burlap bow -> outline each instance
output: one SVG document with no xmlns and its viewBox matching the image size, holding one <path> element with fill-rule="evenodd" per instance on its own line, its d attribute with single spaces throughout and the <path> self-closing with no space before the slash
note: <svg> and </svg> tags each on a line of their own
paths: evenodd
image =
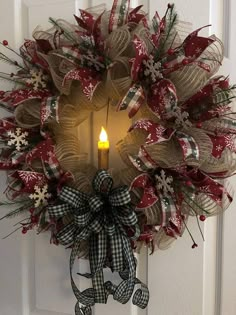
<svg viewBox="0 0 236 315">
<path fill-rule="evenodd" d="M 58 218 L 62 217 L 68 214 L 72 214 L 74 218 L 73 222 L 64 227 L 57 235 L 58 240 L 64 245 L 68 245 L 73 244 L 70 260 L 70 266 L 71 282 L 74 293 L 77 299 L 75 310 L 75 315 L 84 314 L 91 314 L 91 306 L 97 303 L 106 303 L 109 294 L 112 294 L 114 299 L 123 304 L 127 303 L 132 296 L 135 284 L 141 284 L 141 288 L 136 291 L 133 297 L 133 304 L 142 308 L 146 308 L 149 298 L 148 288 L 136 278 L 136 263 L 130 240 L 135 239 L 139 236 L 139 232 L 137 216 L 130 205 L 131 200 L 128 188 L 125 186 L 112 189 L 113 181 L 110 175 L 104 170 L 99 170 L 93 180 L 93 187 L 95 194 L 91 196 L 69 187 L 63 187 L 59 197 L 64 203 L 59 205 L 49 207 L 48 209 L 50 216 Z M 72 271 L 75 259 L 78 254 L 80 243 L 85 240 L 89 243 L 89 257 L 91 274 L 82 275 L 92 279 L 93 288 L 80 292 L 76 286 L 72 276 Z M 109 266 L 113 272 L 118 271 L 123 281 L 117 286 L 108 281 L 104 284 L 103 267 Z M 127 230 L 132 231 L 132 236 L 128 237 Z M 83 304 L 82 308 L 79 304 Z"/>
</svg>

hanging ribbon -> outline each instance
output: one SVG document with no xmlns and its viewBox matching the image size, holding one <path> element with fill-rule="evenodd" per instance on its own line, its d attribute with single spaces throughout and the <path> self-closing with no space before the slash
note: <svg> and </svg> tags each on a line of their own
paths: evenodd
<svg viewBox="0 0 236 315">
<path fill-rule="evenodd" d="M 70 260 L 70 264 L 71 284 L 75 295 L 77 299 L 75 310 L 76 315 L 85 314 L 91 314 L 91 306 L 97 303 L 107 303 L 108 294 L 112 294 L 114 299 L 123 304 L 129 301 L 133 293 L 136 284 L 140 284 L 142 287 L 135 292 L 132 300 L 134 304 L 142 308 L 146 308 L 149 298 L 148 288 L 135 277 L 136 271 L 136 264 L 131 245 L 131 240 L 136 240 L 139 236 L 139 230 L 137 217 L 130 204 L 131 200 L 128 188 L 124 186 L 113 189 L 113 181 L 110 175 L 104 170 L 99 170 L 95 176 L 93 182 L 93 187 L 95 194 L 91 196 L 84 193 L 68 187 L 63 187 L 59 197 L 63 204 L 48 207 L 49 215 L 54 218 L 60 218 L 69 214 L 73 215 L 74 220 L 57 233 L 57 239 L 64 245 L 69 245 L 73 244 Z M 83 275 L 92 279 L 93 288 L 80 292 L 74 282 L 72 274 L 75 259 L 78 254 L 81 241 L 88 241 L 89 247 L 89 257 L 91 274 Z M 103 270 L 104 266 L 109 266 L 113 272 L 118 271 L 123 281 L 117 286 L 109 282 L 104 283 Z M 133 236 L 128 236 L 126 230 L 128 228 L 133 231 Z"/>
</svg>

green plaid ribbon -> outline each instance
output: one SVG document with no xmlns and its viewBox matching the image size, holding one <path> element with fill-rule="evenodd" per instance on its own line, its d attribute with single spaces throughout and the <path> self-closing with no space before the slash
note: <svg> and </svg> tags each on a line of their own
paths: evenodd
<svg viewBox="0 0 236 315">
<path fill-rule="evenodd" d="M 200 151 L 199 146 L 195 140 L 192 136 L 186 134 L 179 131 L 176 131 L 175 136 L 180 145 L 182 149 L 184 160 L 185 160 L 188 158 L 193 158 L 197 160 L 199 160 L 200 156 Z"/>
<path fill-rule="evenodd" d="M 63 187 L 59 197 L 63 204 L 48 207 L 49 215 L 55 218 L 59 218 L 69 214 L 73 214 L 74 220 L 57 233 L 58 240 L 64 245 L 69 245 L 73 244 L 70 260 L 70 272 L 72 289 L 77 299 L 75 310 L 75 315 L 92 315 L 91 306 L 97 303 L 107 303 L 108 296 L 111 294 L 115 300 L 123 304 L 127 303 L 133 294 L 135 285 L 140 285 L 139 289 L 134 292 L 132 303 L 144 309 L 148 304 L 149 296 L 148 288 L 136 277 L 136 262 L 130 241 L 138 238 L 140 232 L 139 230 L 137 217 L 130 204 L 131 201 L 128 187 L 124 186 L 113 189 L 113 181 L 110 175 L 104 170 L 99 170 L 95 176 L 93 182 L 94 195 L 88 195 L 82 192 L 69 187 Z M 89 257 L 91 274 L 79 274 L 91 279 L 93 287 L 80 292 L 73 279 L 72 272 L 75 260 L 79 252 L 80 244 L 83 240 L 87 240 L 89 245 Z M 108 265 L 113 272 L 119 272 L 122 279 L 120 285 L 115 285 L 109 281 L 104 283 L 103 269 Z M 133 231 L 133 236 L 129 237 L 125 227 Z"/>
<path fill-rule="evenodd" d="M 137 84 L 134 84 L 128 91 L 127 93 L 118 105 L 117 110 L 118 111 L 124 110 L 128 109 L 128 113 L 130 119 L 131 118 L 136 114 L 143 103 L 145 103 L 145 96 L 144 91 L 141 85 Z"/>
<path fill-rule="evenodd" d="M 130 0 L 114 0 L 110 15 L 109 24 L 109 33 L 110 33 L 118 28 L 122 26 L 127 22 L 129 10 L 130 8 Z"/>
</svg>

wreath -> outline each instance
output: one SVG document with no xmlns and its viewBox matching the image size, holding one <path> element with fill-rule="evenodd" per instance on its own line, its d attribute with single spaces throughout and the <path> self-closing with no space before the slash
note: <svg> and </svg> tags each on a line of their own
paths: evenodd
<svg viewBox="0 0 236 315">
<path fill-rule="evenodd" d="M 235 97 L 235 86 L 231 86 L 227 77 L 215 76 L 223 59 L 223 49 L 221 41 L 216 36 L 204 37 L 198 35 L 202 28 L 189 33 L 189 24 L 181 22 L 178 18 L 173 5 L 169 4 L 163 18 L 156 13 L 150 22 L 141 7 L 131 8 L 129 0 L 115 0 L 109 12 L 102 6 L 80 11 L 80 17 L 75 16 L 76 24 L 71 24 L 61 19 L 55 20 L 51 18 L 52 28 L 46 31 L 37 28 L 33 33 L 33 40 L 26 40 L 17 52 L 11 48 L 6 39 L 2 43 L 1 60 L 16 67 L 16 71 L 10 74 L 0 73 L 1 77 L 16 84 L 12 91 L 0 91 L 0 105 L 12 115 L 0 120 L 1 150 L 0 168 L 8 171 L 8 183 L 6 191 L 7 203 L 16 205 L 4 218 L 26 213 L 25 219 L 18 224 L 23 234 L 35 228 L 38 233 L 51 231 L 51 242 L 71 248 L 70 271 L 72 288 L 77 300 L 74 313 L 90 315 L 94 303 L 106 303 L 109 295 L 121 303 L 126 303 L 132 298 L 134 304 L 142 308 L 148 306 L 149 292 L 147 286 L 136 278 L 136 261 L 134 254 L 145 244 L 152 254 L 156 249 L 165 249 L 186 230 L 193 240 L 192 248 L 198 247 L 187 225 L 188 217 L 195 216 L 200 230 L 200 222 L 225 210 L 232 201 L 231 189 L 223 181 L 236 171 L 235 114 L 232 110 L 232 102 Z M 94 112 L 104 108 L 108 110 L 126 111 L 131 121 L 127 135 L 117 143 L 117 150 L 125 165 L 124 169 L 110 170 L 108 166 L 109 142 L 101 138 L 99 145 L 99 168 L 88 162 L 87 155 L 81 152 L 80 141 L 76 132 L 78 126 Z M 76 257 L 89 258 L 91 273 L 80 275 L 91 279 L 92 287 L 80 293 L 74 281 L 72 272 Z M 108 266 L 112 272 L 119 272 L 122 281 L 117 285 L 109 281 L 104 282 L 103 271 Z M 14 53 L 16 58 L 10 58 L 4 49 Z"/>
</svg>

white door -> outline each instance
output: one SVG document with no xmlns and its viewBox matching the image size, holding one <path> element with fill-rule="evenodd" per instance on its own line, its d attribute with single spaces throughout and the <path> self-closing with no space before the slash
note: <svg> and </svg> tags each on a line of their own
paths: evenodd
<svg viewBox="0 0 236 315">
<path fill-rule="evenodd" d="M 206 242 L 202 243 L 194 220 L 190 221 L 189 228 L 198 238 L 199 248 L 191 250 L 191 242 L 187 233 L 180 239 L 167 251 L 159 251 L 149 257 L 144 249 L 139 258 L 138 277 L 148 284 L 151 295 L 149 306 L 147 310 L 140 310 L 130 304 L 126 305 L 119 305 L 111 299 L 107 306 L 100 305 L 95 307 L 95 315 L 109 314 L 116 315 L 121 313 L 127 315 L 236 315 L 236 255 L 235 246 L 236 234 L 235 223 L 236 217 L 235 202 L 223 217 L 208 219 L 204 226 Z M 5 240 L 0 241 L 0 315 L 68 315 L 73 314 L 75 300 L 70 286 L 68 261 L 69 257 L 69 251 L 49 244 L 49 238 L 47 234 L 35 236 L 33 232 L 26 236 L 16 233 Z M 48 17 L 61 18 L 73 21 L 73 14 L 78 13 L 78 9 L 100 4 L 102 0 L 0 0 L 0 40 L 6 39 L 14 47 L 19 47 L 24 38 L 28 38 L 35 26 L 49 27 Z M 236 58 L 236 48 L 235 41 L 236 23 L 232 12 L 236 12 L 236 2 L 228 0 L 176 0 L 175 4 L 181 19 L 187 21 L 192 21 L 194 28 L 213 23 L 211 31 L 215 32 L 219 37 L 223 38 L 226 45 L 226 61 L 224 70 L 236 82 Z M 152 16 L 156 10 L 163 14 L 168 0 L 133 0 L 133 7 L 143 3 L 145 8 Z M 6 236 L 13 227 L 14 220 L 0 222 L 0 237 Z M 0 179 L 1 191 L 4 190 L 6 177 L 2 172 Z M 84 271 L 87 267 L 87 263 L 83 262 L 80 266 Z M 0 64 L 0 71 L 5 71 L 8 67 Z M 7 89 L 6 83 L 1 83 L 1 89 Z M 78 285 L 83 288 L 84 284 L 82 279 Z M 4 215 L 4 208 L 0 211 Z"/>
</svg>

